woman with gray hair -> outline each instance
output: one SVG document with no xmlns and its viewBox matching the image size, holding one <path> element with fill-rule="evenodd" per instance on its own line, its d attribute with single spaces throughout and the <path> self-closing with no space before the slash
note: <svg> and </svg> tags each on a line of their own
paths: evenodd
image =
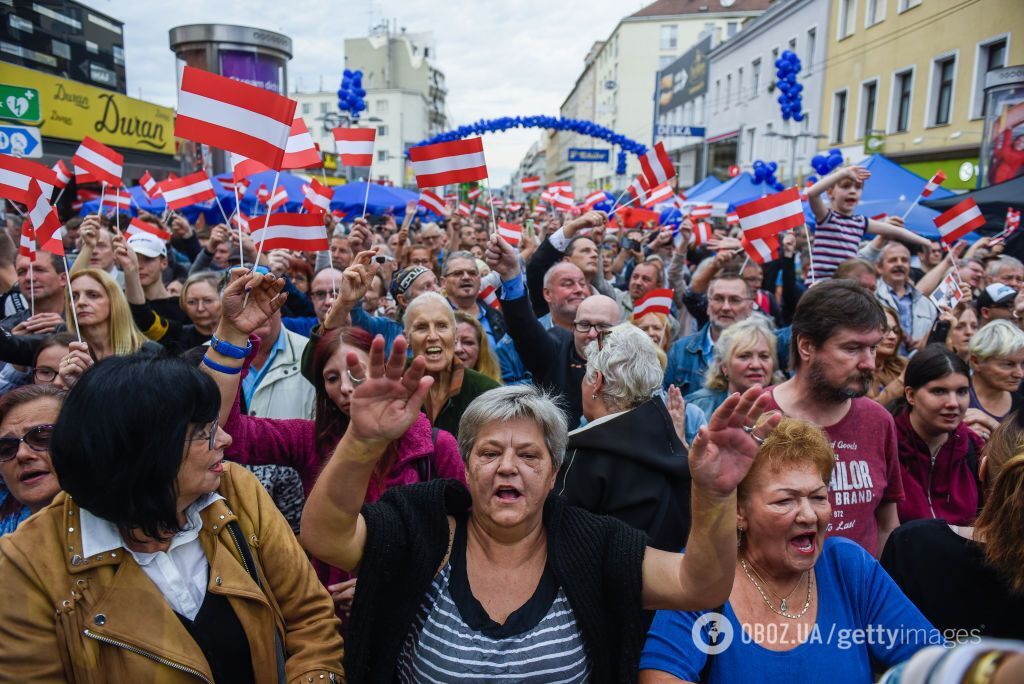
<svg viewBox="0 0 1024 684">
<path fill-rule="evenodd" d="M 1014 324 L 1005 320 L 993 320 L 981 328 L 971 339 L 968 346 L 970 356 L 971 378 L 968 409 L 963 421 L 985 441 L 1006 415 L 1020 409 L 1022 402 L 1019 390 L 1024 374 L 1024 333 Z"/>
<path fill-rule="evenodd" d="M 759 388 L 727 400 L 695 439 L 689 454 L 693 521 L 684 556 L 647 547 L 642 533 L 613 518 L 594 515 L 551 495 L 567 440 L 566 415 L 541 391 L 528 385 L 499 388 L 480 396 L 464 411 L 458 443 L 466 467 L 467 485 L 444 479 L 388 490 L 378 502 L 362 507 L 368 481 L 387 444 L 414 422 L 433 382 L 421 356 L 406 364 L 406 341 L 397 337 L 386 361 L 382 337 L 373 341 L 368 368 L 352 395 L 350 426 L 312 491 L 302 521 L 301 541 L 313 555 L 341 568 L 360 568 L 345 653 L 346 677 L 352 682 L 512 680 L 528 682 L 549 681 L 635 682 L 646 608 L 711 609 L 728 598 L 736 567 L 735 489 L 752 464 L 758 445 L 779 422 L 777 414 L 759 422 L 768 398 Z"/>
<path fill-rule="evenodd" d="M 678 435 L 674 417 L 659 394 L 663 375 L 655 344 L 647 334 L 632 324 L 620 324 L 588 346 L 586 374 L 582 383 L 583 409 L 586 425 L 569 433 L 568 447 L 555 489 L 570 504 L 597 514 L 612 516 L 647 534 L 652 547 L 668 551 L 678 551 L 685 543 L 690 524 L 690 479 L 686 443 L 706 421 L 702 411 L 691 404 L 685 405 L 684 433 Z"/>
</svg>

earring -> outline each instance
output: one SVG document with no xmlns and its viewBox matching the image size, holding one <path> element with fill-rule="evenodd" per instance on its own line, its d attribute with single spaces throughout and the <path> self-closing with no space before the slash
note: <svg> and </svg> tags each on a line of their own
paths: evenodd
<svg viewBox="0 0 1024 684">
<path fill-rule="evenodd" d="M 737 543 L 737 547 L 741 547 L 743 543 L 744 535 L 744 527 L 737 527 L 737 532 L 738 538 Z"/>
<path fill-rule="evenodd" d="M 592 400 L 597 400 L 597 393 L 595 392 L 596 393 L 592 393 Z"/>
</svg>

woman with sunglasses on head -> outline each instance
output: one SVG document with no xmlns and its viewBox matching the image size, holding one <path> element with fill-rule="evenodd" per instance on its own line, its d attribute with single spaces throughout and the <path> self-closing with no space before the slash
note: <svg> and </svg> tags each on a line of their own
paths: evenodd
<svg viewBox="0 0 1024 684">
<path fill-rule="evenodd" d="M 53 470 L 49 450 L 50 439 L 65 393 L 51 385 L 28 385 L 15 389 L 0 397 L 0 476 L 2 480 L 0 487 L 0 536 L 12 532 L 21 522 L 47 505 L 61 489 Z"/>
<path fill-rule="evenodd" d="M 174 682 L 234 682 L 333 681 L 342 675 L 342 645 L 331 603 L 287 523 L 251 472 L 224 461 L 223 452 L 232 439 L 219 425 L 220 395 L 213 380 L 181 359 L 134 355 L 106 358 L 81 377 L 64 402 L 51 441 L 53 464 L 64 491 L 50 505 L 0 542 L 0 672 L 11 681 Z M 281 306 L 280 282 L 254 273 L 237 274 L 225 297 L 240 307 L 247 290 L 251 305 L 268 315 Z M 203 364 L 225 367 L 211 349 Z"/>
</svg>

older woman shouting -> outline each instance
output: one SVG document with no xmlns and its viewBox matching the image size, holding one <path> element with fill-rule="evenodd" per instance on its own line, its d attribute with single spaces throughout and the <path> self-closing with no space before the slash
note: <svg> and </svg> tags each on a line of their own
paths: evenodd
<svg viewBox="0 0 1024 684">
<path fill-rule="evenodd" d="M 414 420 L 433 383 L 420 356 L 406 368 L 404 338 L 397 338 L 386 363 L 382 337 L 372 344 L 367 377 L 352 394 L 350 426 L 314 488 L 304 512 L 301 537 L 309 552 L 342 568 L 361 568 L 346 647 L 346 675 L 351 682 L 514 678 L 518 681 L 634 682 L 645 608 L 706 609 L 726 599 L 736 566 L 735 489 L 756 453 L 756 445 L 779 419 L 774 416 L 754 429 L 765 403 L 759 388 L 727 400 L 694 442 L 690 455 L 693 519 L 686 556 L 645 548 L 643 534 L 612 518 L 592 515 L 551 495 L 566 442 L 566 417 L 550 399 L 532 386 L 497 388 L 476 399 L 462 417 L 458 443 L 466 464 L 467 486 L 444 480 L 389 490 L 379 501 L 362 509 L 367 481 L 386 446 Z"/>
<path fill-rule="evenodd" d="M 727 601 L 712 612 L 659 612 L 652 624 L 640 663 L 640 681 L 645 684 L 668 682 L 746 682 L 819 681 L 826 675 L 830 684 L 872 682 L 872 660 L 889 667 L 905 660 L 923 646 L 943 643 L 942 637 L 904 595 L 872 556 L 855 543 L 841 538 L 824 538 L 833 518 L 827 487 L 834 465 L 834 456 L 826 433 L 807 422 L 786 417 L 761 445 L 752 468 L 739 486 L 736 525 L 740 535 L 735 582 Z M 884 629 L 890 636 L 883 640 L 870 636 Z"/>
</svg>

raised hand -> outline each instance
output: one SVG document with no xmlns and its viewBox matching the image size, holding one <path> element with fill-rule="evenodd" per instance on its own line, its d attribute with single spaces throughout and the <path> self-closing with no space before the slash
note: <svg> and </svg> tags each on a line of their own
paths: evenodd
<svg viewBox="0 0 1024 684">
<path fill-rule="evenodd" d="M 498 273 L 503 281 L 511 280 L 520 273 L 520 262 L 514 248 L 496 233 L 489 237 L 485 251 L 484 260 L 492 270 Z"/>
<path fill-rule="evenodd" d="M 406 367 L 406 354 L 407 344 L 404 336 L 399 336 L 393 341 L 390 358 L 385 359 L 383 336 L 378 336 L 373 340 L 370 351 L 368 368 L 362 369 L 355 353 L 348 353 L 347 360 L 349 371 L 359 383 L 351 396 L 350 421 L 346 435 L 362 442 L 382 446 L 401 437 L 418 417 L 422 405 L 433 382 L 433 378 L 425 375 L 425 360 L 419 355 Z"/>
<path fill-rule="evenodd" d="M 138 259 L 136 254 L 123 235 L 115 235 L 112 240 L 115 263 L 122 272 L 129 273 L 134 273 L 138 271 Z"/>
<path fill-rule="evenodd" d="M 671 417 L 675 430 L 679 439 L 686 448 L 689 448 L 686 436 L 686 403 L 681 394 L 680 390 L 674 385 L 670 385 L 667 397 L 667 408 Z"/>
<path fill-rule="evenodd" d="M 94 365 L 94 361 L 89 352 L 87 343 L 74 341 L 69 344 L 69 351 L 60 362 L 58 368 L 58 376 L 54 384 L 63 389 L 70 389 L 78 380 L 84 372 Z"/>
<path fill-rule="evenodd" d="M 209 253 L 214 253 L 218 246 L 230 240 L 228 228 L 223 224 L 219 224 L 212 227 L 209 235 L 206 248 Z"/>
<path fill-rule="evenodd" d="M 370 230 L 368 224 L 364 218 L 356 218 L 354 221 L 348 237 L 351 250 L 357 252 L 367 250 L 372 246 L 373 242 Z"/>
<path fill-rule="evenodd" d="M 266 322 L 283 304 L 288 295 L 282 292 L 285 281 L 270 274 L 261 274 L 237 268 L 231 272 L 230 282 L 222 293 L 222 315 L 218 330 L 217 337 L 233 343 L 240 339 L 244 341 L 254 331 Z"/>
<path fill-rule="evenodd" d="M 352 310 L 364 296 L 380 266 L 373 259 L 376 254 L 376 250 L 367 250 L 357 254 L 350 265 L 343 273 L 338 294 L 324 318 L 323 327 L 328 330 L 343 326 L 349 314 Z"/>
<path fill-rule="evenodd" d="M 854 165 L 845 168 L 839 171 L 839 179 L 846 178 L 858 183 L 862 183 L 871 177 L 871 172 L 867 169 L 861 166 Z"/>
<path fill-rule="evenodd" d="M 566 237 L 571 237 L 578 232 L 588 228 L 596 229 L 605 225 L 608 218 L 606 213 L 602 211 L 592 210 L 570 221 L 563 226 L 563 231 Z"/>
<path fill-rule="evenodd" d="M 102 224 L 98 216 L 92 215 L 88 215 L 82 222 L 79 235 L 83 246 L 91 248 L 95 248 L 98 240 L 99 234 Z"/>
<path fill-rule="evenodd" d="M 770 395 L 762 392 L 761 385 L 754 385 L 741 395 L 733 393 L 712 415 L 708 425 L 701 428 L 689 451 L 689 467 L 694 485 L 714 497 L 726 497 L 732 494 L 749 471 L 759 447 L 759 442 L 755 438 L 762 440 L 778 425 L 782 414 L 772 412 L 759 426 L 757 422 L 770 403 Z"/>
</svg>

